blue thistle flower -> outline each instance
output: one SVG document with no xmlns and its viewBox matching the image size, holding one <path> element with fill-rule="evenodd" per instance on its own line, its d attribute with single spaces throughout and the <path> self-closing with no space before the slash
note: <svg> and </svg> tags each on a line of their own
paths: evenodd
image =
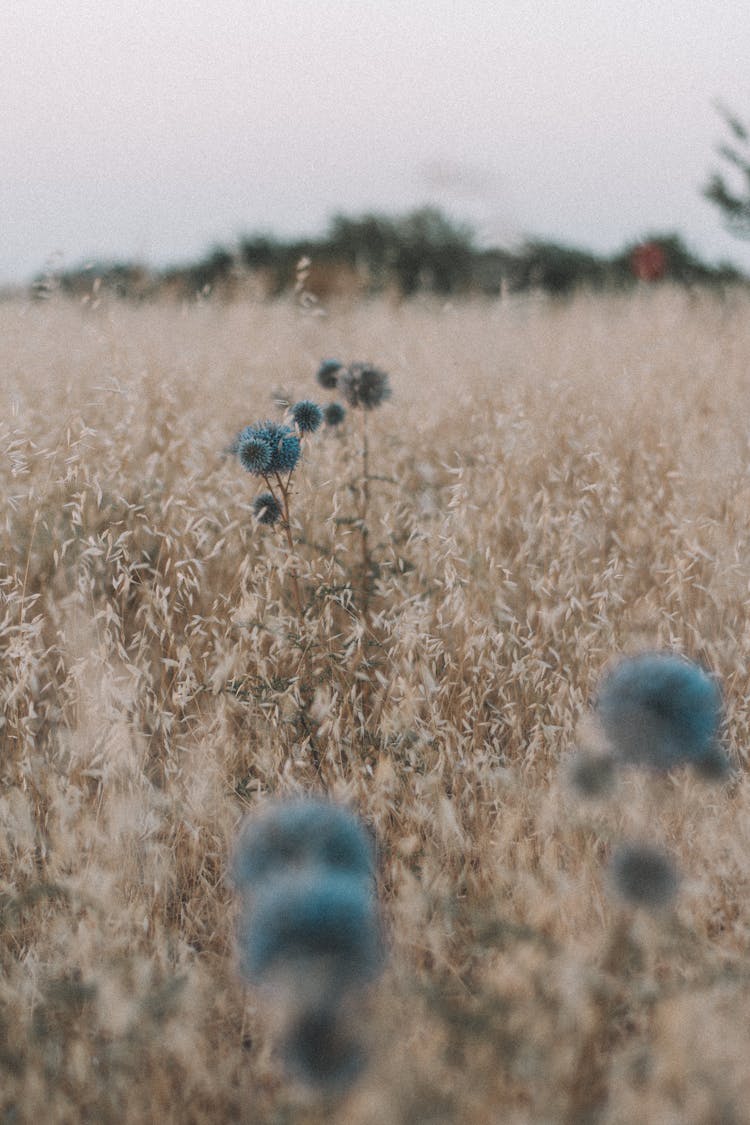
<svg viewBox="0 0 750 1125">
<path fill-rule="evenodd" d="M 302 433 L 312 433 L 318 430 L 322 423 L 323 417 L 323 413 L 320 407 L 315 403 L 309 400 L 303 400 L 296 403 L 291 409 L 291 413 L 298 428 Z"/>
<path fill-rule="evenodd" d="M 294 870 L 276 876 L 259 887 L 241 921 L 239 934 L 240 962 L 243 973 L 251 980 L 261 981 L 276 973 L 305 971 L 305 963 L 323 960 L 327 965 L 328 988 L 343 993 L 355 985 L 364 984 L 376 976 L 382 965 L 382 952 L 376 902 L 369 883 L 356 875 L 325 868 Z"/>
<path fill-rule="evenodd" d="M 291 867 L 324 867 L 364 879 L 373 879 L 375 870 L 375 856 L 373 843 L 358 818 L 347 810 L 328 801 L 312 798 L 302 798 L 272 804 L 261 813 L 249 817 L 240 835 L 233 862 L 233 879 L 238 888 L 253 887 Z"/>
<path fill-rule="evenodd" d="M 254 428 L 251 426 L 245 426 L 235 437 L 227 448 L 227 453 L 234 455 L 238 455 L 242 441 L 251 436 L 254 432 Z"/>
<path fill-rule="evenodd" d="M 337 382 L 338 372 L 342 369 L 343 365 L 337 360 L 331 359 L 327 359 L 322 361 L 317 373 L 317 380 L 320 386 L 328 390 L 335 389 Z"/>
<path fill-rule="evenodd" d="M 596 708 L 605 733 L 615 753 L 623 762 L 647 766 L 662 772 L 687 763 L 706 775 L 715 774 L 716 755 L 725 758 L 717 744 L 722 709 L 720 692 L 715 680 L 696 664 L 682 657 L 657 652 L 644 654 L 621 661 L 606 677 L 599 691 Z"/>
<path fill-rule="evenodd" d="M 380 405 L 391 396 L 389 377 L 385 372 L 366 364 L 357 363 L 351 365 L 339 378 L 339 385 L 344 396 L 352 407 L 360 406 L 364 409 L 371 410 Z"/>
<path fill-rule="evenodd" d="M 284 1057 L 288 1067 L 297 1077 L 308 1084 L 320 1087 L 341 1089 L 350 1086 L 360 1075 L 366 1065 L 366 1056 L 338 1006 L 322 1001 L 318 1005 L 310 1007 L 297 1017 L 285 1036 Z"/>
<path fill-rule="evenodd" d="M 678 890 L 679 876 L 675 866 L 667 853 L 649 845 L 637 843 L 621 844 L 613 854 L 609 867 L 609 874 L 613 888 L 618 895 L 629 904 L 652 910 L 664 908 L 672 902 Z"/>
<path fill-rule="evenodd" d="M 259 523 L 266 525 L 274 525 L 283 517 L 283 510 L 281 505 L 275 496 L 270 492 L 263 492 L 257 496 L 253 503 L 253 512 Z"/>
<path fill-rule="evenodd" d="M 332 402 L 325 407 L 324 412 L 324 419 L 326 424 L 331 427 L 337 427 L 342 423 L 346 414 L 345 408 L 339 402 Z"/>
<path fill-rule="evenodd" d="M 292 472 L 299 460 L 301 453 L 301 446 L 300 439 L 289 426 L 272 421 L 267 421 L 257 426 L 257 432 L 268 445 L 270 452 L 270 460 L 265 472 L 282 474 Z"/>
<path fill-rule="evenodd" d="M 271 466 L 272 450 L 265 436 L 252 427 L 246 427 L 238 438 L 238 453 L 241 465 L 251 474 L 261 476 L 268 472 Z"/>
</svg>

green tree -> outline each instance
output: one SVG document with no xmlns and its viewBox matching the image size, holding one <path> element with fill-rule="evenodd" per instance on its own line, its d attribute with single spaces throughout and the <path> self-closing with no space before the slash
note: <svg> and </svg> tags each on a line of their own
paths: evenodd
<svg viewBox="0 0 750 1125">
<path fill-rule="evenodd" d="M 718 145 L 716 150 L 728 167 L 726 172 L 713 172 L 702 194 L 719 209 L 727 229 L 733 234 L 742 238 L 750 238 L 750 134 L 743 122 L 721 104 L 716 107 L 732 138 Z"/>
</svg>

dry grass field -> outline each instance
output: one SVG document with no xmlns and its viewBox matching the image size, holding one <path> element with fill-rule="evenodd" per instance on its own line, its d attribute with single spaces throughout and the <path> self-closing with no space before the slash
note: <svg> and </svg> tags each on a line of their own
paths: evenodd
<svg viewBox="0 0 750 1125">
<path fill-rule="evenodd" d="M 92 305 L 8 302 L 0 306 L 2 545 L 0 552 L 0 1121 L 396 1125 L 585 1122 L 732 1125 L 750 1121 L 750 786 L 746 778 L 750 633 L 750 298 L 683 293 L 666 287 L 619 296 L 435 306 L 363 304 L 317 314 L 290 304 Z M 233 946 L 237 908 L 226 870 L 239 823 L 265 796 L 324 791 L 358 811 L 376 833 L 389 965 L 368 1000 L 369 1070 L 345 1096 L 320 1098 L 284 1078 L 263 999 L 240 980 Z M 695 657 L 719 676 L 726 704 L 723 736 L 736 770 L 729 782 L 712 786 L 681 770 L 663 777 L 623 772 L 612 795 L 587 802 L 568 787 L 566 769 L 575 748 L 599 738 L 589 713 L 598 680 L 614 656 L 650 647 Z M 394 398 L 370 415 L 369 543 L 375 580 L 366 612 L 361 600 L 360 431 L 354 423 L 311 437 L 294 480 L 292 561 L 280 529 L 257 526 L 251 512 L 258 485 L 225 450 L 242 424 L 279 415 L 272 394 L 327 401 L 314 376 L 324 356 L 371 361 L 390 373 Z M 605 865 L 615 843 L 640 838 L 668 848 L 683 875 L 676 907 L 656 915 L 624 908 L 609 893 Z M 292 573 L 302 589 L 304 618 L 293 603 Z"/>
</svg>

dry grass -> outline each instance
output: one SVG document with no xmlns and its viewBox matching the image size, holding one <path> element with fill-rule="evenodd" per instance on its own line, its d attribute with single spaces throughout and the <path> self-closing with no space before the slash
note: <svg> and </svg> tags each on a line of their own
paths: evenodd
<svg viewBox="0 0 750 1125">
<path fill-rule="evenodd" d="M 5 497 L 0 573 L 0 772 L 0 1117 L 2 1121 L 439 1123 L 609 1122 L 725 1123 L 750 1121 L 750 790 L 743 772 L 748 741 L 750 301 L 739 294 L 722 300 L 662 290 L 555 306 L 533 301 L 452 308 L 361 306 L 317 317 L 290 306 L 0 306 L 5 413 L 0 429 Z M 265 795 L 313 790 L 350 802 L 376 829 L 381 847 L 380 888 L 392 944 L 390 969 L 372 999 L 373 1062 L 366 1078 L 340 1105 L 321 1105 L 284 1082 L 259 998 L 239 984 L 232 953 L 234 908 L 225 870 L 239 818 Z M 658 781 L 630 775 L 608 800 L 586 805 L 566 791 L 564 763 L 577 741 L 591 737 L 584 720 L 601 670 L 614 654 L 649 644 L 700 658 L 723 678 L 727 739 L 739 777 L 714 789 L 682 774 Z M 298 476 L 295 527 L 308 614 L 301 628 L 283 570 L 282 535 L 252 526 L 253 481 L 222 451 L 241 424 L 272 414 L 271 390 L 314 398 L 313 371 L 326 355 L 371 360 L 392 373 L 394 400 L 371 417 L 372 482 L 370 543 L 380 569 L 368 620 L 350 599 L 359 558 L 356 513 L 357 434 L 314 438 Z M 607 896 L 603 867 L 613 841 L 640 834 L 671 849 L 685 877 L 675 913 L 658 919 L 622 914 Z"/>
</svg>

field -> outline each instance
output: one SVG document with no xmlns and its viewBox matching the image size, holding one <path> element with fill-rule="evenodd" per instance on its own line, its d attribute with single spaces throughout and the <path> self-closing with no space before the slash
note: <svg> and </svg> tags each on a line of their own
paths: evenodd
<svg viewBox="0 0 750 1125">
<path fill-rule="evenodd" d="M 626 295 L 439 305 L 370 303 L 329 309 L 326 315 L 293 304 L 75 305 L 58 301 L 0 304 L 3 517 L 0 559 L 0 959 L 0 1121 L 324 1123 L 355 1125 L 578 1123 L 738 1124 L 750 1121 L 750 793 L 746 778 L 750 620 L 750 298 L 739 292 L 720 297 L 657 287 Z M 371 1063 L 362 1081 L 340 1099 L 318 1099 L 284 1079 L 263 999 L 240 980 L 233 946 L 237 908 L 226 870 L 239 823 L 265 796 L 323 791 L 355 808 L 376 833 L 389 966 L 367 1002 Z M 719 676 L 726 703 L 723 736 L 736 770 L 729 782 L 712 786 L 680 770 L 664 777 L 624 772 L 611 796 L 585 801 L 567 783 L 574 750 L 599 738 L 590 710 L 602 672 L 619 653 L 662 647 L 698 659 Z M 366 551 L 362 546 L 362 432 L 354 418 L 307 441 L 292 495 L 293 556 L 280 529 L 258 526 L 251 513 L 258 485 L 226 450 L 241 425 L 280 414 L 272 396 L 327 400 L 314 375 L 322 357 L 372 361 L 390 374 L 394 398 L 368 416 L 369 484 Z M 653 915 L 623 907 L 608 890 L 606 860 L 617 841 L 638 838 L 665 845 L 683 875 L 676 908 Z"/>
</svg>

